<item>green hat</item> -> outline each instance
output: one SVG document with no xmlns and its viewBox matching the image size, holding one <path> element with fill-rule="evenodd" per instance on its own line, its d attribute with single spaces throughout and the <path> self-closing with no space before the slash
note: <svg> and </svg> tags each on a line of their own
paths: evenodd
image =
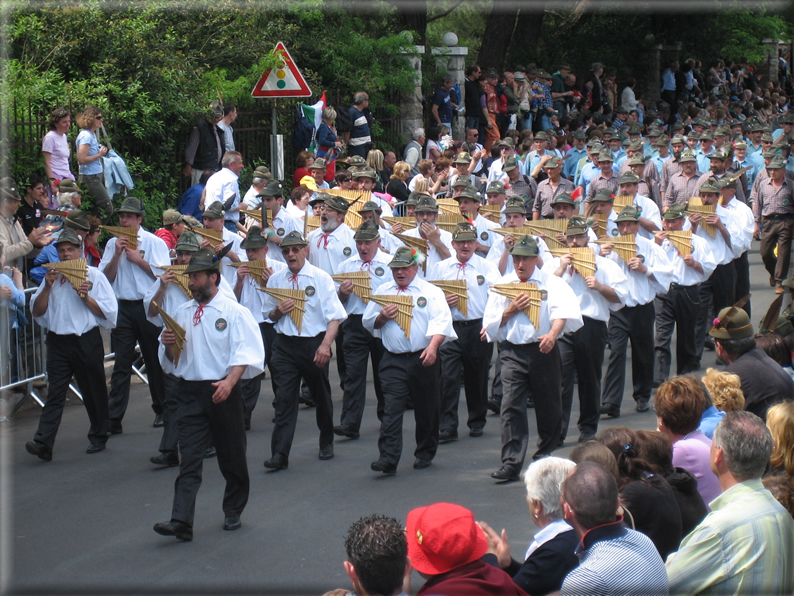
<svg viewBox="0 0 794 596">
<path fill-rule="evenodd" d="M 642 149 L 642 144 L 640 141 L 636 140 L 632 140 L 629 144 L 628 146 L 628 150 L 633 151 L 641 151 Z"/>
<path fill-rule="evenodd" d="M 215 252 L 208 248 L 200 248 L 192 256 L 188 266 L 185 270 L 185 274 L 204 271 L 211 272 L 220 272 L 221 260 L 215 253 Z"/>
<path fill-rule="evenodd" d="M 428 212 L 437 213 L 439 209 L 437 203 L 435 199 L 428 195 L 421 195 L 415 209 L 416 212 Z"/>
<path fill-rule="evenodd" d="M 376 212 L 379 216 L 382 212 L 382 208 L 378 204 L 373 201 L 367 201 L 361 208 L 359 211 L 362 212 Z"/>
<path fill-rule="evenodd" d="M 453 188 L 459 188 L 463 187 L 464 188 L 470 185 L 470 181 L 468 177 L 460 176 L 455 179 L 455 181 L 452 185 Z"/>
<path fill-rule="evenodd" d="M 183 217 L 185 222 L 191 229 L 202 228 L 204 227 L 202 223 L 197 220 L 196 218 L 191 215 L 184 215 Z"/>
<path fill-rule="evenodd" d="M 177 251 L 182 251 L 195 252 L 201 248 L 201 243 L 197 235 L 190 231 L 185 231 L 178 239 L 175 249 Z"/>
<path fill-rule="evenodd" d="M 734 307 L 726 307 L 720 311 L 718 317 L 714 321 L 714 327 L 709 331 L 709 335 L 717 339 L 732 340 L 743 339 L 753 337 L 754 331 L 752 324 L 748 315 L 743 309 Z"/>
<path fill-rule="evenodd" d="M 363 157 L 356 155 L 349 157 L 348 162 L 350 166 L 361 167 L 366 166 L 366 161 Z"/>
<path fill-rule="evenodd" d="M 327 208 L 329 208 L 343 214 L 346 214 L 349 208 L 350 203 L 349 205 L 348 201 L 341 197 L 335 196 L 329 196 L 329 198 L 325 199 L 324 202 Z"/>
<path fill-rule="evenodd" d="M 578 140 L 586 140 L 586 136 L 583 130 L 577 130 L 573 135 L 573 139 Z"/>
<path fill-rule="evenodd" d="M 261 227 L 255 225 L 249 229 L 245 239 L 241 242 L 241 248 L 246 249 L 252 249 L 267 247 L 267 239 L 263 236 Z"/>
<path fill-rule="evenodd" d="M 713 178 L 709 178 L 702 184 L 699 190 L 699 194 L 710 193 L 719 194 L 720 187 L 718 179 Z"/>
<path fill-rule="evenodd" d="M 549 169 L 554 169 L 558 168 L 562 166 L 562 161 L 559 157 L 555 156 L 550 159 L 549 160 L 543 167 Z"/>
<path fill-rule="evenodd" d="M 662 130 L 656 127 L 650 127 L 646 136 L 650 139 L 652 138 L 661 137 L 663 134 Z"/>
<path fill-rule="evenodd" d="M 467 221 L 458 223 L 453 233 L 453 241 L 458 241 L 460 242 L 472 240 L 477 240 L 477 230 L 472 224 Z"/>
<path fill-rule="evenodd" d="M 79 247 L 83 246 L 82 245 L 82 241 L 75 230 L 68 228 L 63 228 L 60 234 L 58 239 L 55 243 L 56 246 L 62 243 L 69 243 Z"/>
<path fill-rule="evenodd" d="M 272 176 L 272 174 L 266 166 L 259 166 L 254 169 L 253 176 L 255 178 L 263 178 L 270 179 Z"/>
<path fill-rule="evenodd" d="M 523 235 L 515 243 L 513 247 L 509 249 L 509 254 L 515 256 L 523 256 L 534 257 L 539 256 L 539 248 L 537 242 L 533 236 L 529 235 Z"/>
<path fill-rule="evenodd" d="M 292 246 L 307 246 L 308 244 L 307 240 L 303 237 L 301 233 L 297 231 L 292 231 L 285 236 L 281 244 L 281 248 Z"/>
<path fill-rule="evenodd" d="M 602 151 L 598 156 L 598 162 L 613 162 L 614 160 L 613 156 L 611 152 L 607 150 L 608 151 Z"/>
<path fill-rule="evenodd" d="M 363 167 L 356 172 L 351 176 L 354 178 L 369 178 L 373 180 L 377 180 L 378 176 L 374 169 L 370 167 Z"/>
<path fill-rule="evenodd" d="M 639 179 L 633 172 L 627 171 L 619 178 L 619 185 L 626 184 L 635 184 L 639 183 Z"/>
<path fill-rule="evenodd" d="M 574 200 L 569 193 L 564 192 L 559 195 L 552 200 L 550 204 L 553 208 L 554 205 L 563 204 L 568 205 L 575 206 L 576 204 Z"/>
<path fill-rule="evenodd" d="M 779 119 L 780 124 L 781 123 L 794 123 L 794 112 L 790 111 L 787 111 L 783 117 Z"/>
<path fill-rule="evenodd" d="M 88 231 L 90 230 L 90 223 L 87 214 L 79 209 L 72 209 L 67 213 L 63 226 L 77 230 Z"/>
<path fill-rule="evenodd" d="M 766 133 L 762 135 L 761 140 L 763 142 L 767 142 L 771 143 L 775 141 L 774 140 L 771 134 L 772 133 Z"/>
<path fill-rule="evenodd" d="M 628 133 L 631 135 L 637 135 L 641 134 L 641 130 L 640 126 L 636 124 L 633 124 L 628 127 Z"/>
<path fill-rule="evenodd" d="M 21 197 L 16 183 L 11 177 L 5 177 L 0 180 L 0 198 L 7 200 L 17 200 L 21 201 Z"/>
<path fill-rule="evenodd" d="M 685 144 L 685 140 L 683 136 L 684 135 L 677 134 L 673 136 L 671 140 L 671 144 Z"/>
<path fill-rule="evenodd" d="M 523 199 L 519 197 L 509 197 L 506 202 L 503 213 L 518 213 L 522 214 L 526 216 L 526 207 Z"/>
<path fill-rule="evenodd" d="M 586 147 L 588 147 L 592 148 L 600 145 L 601 144 L 598 138 L 594 137 L 593 137 L 586 143 Z"/>
<path fill-rule="evenodd" d="M 677 203 L 670 206 L 663 214 L 663 219 L 677 219 L 685 217 L 685 206 Z"/>
<path fill-rule="evenodd" d="M 167 209 L 163 215 L 163 225 L 170 225 L 182 222 L 184 218 L 182 214 L 178 211 L 174 209 Z"/>
<path fill-rule="evenodd" d="M 619 222 L 623 221 L 638 222 L 640 217 L 639 212 L 637 208 L 633 206 L 625 206 L 621 211 L 615 221 Z"/>
<path fill-rule="evenodd" d="M 740 141 L 736 141 L 733 145 L 734 149 L 747 149 L 748 147 L 747 143 L 744 141 L 738 140 Z"/>
<path fill-rule="evenodd" d="M 503 194 L 506 192 L 505 187 L 503 182 L 499 180 L 494 180 L 488 184 L 486 190 L 486 194 Z"/>
<path fill-rule="evenodd" d="M 409 194 L 408 198 L 405 202 L 406 205 L 417 205 L 420 198 L 426 196 L 430 196 L 423 193 L 414 191 Z"/>
<path fill-rule="evenodd" d="M 772 160 L 767 167 L 767 169 L 780 169 L 785 168 L 786 163 L 782 156 L 775 156 Z"/>
<path fill-rule="evenodd" d="M 453 163 L 458 164 L 468 165 L 471 163 L 472 159 L 469 153 L 462 151 L 454 158 Z"/>
<path fill-rule="evenodd" d="M 475 193 L 477 192 L 472 192 L 471 187 L 467 185 L 462 192 L 452 198 L 459 202 L 463 199 L 467 199 L 479 204 L 480 202 L 480 197 Z"/>
<path fill-rule="evenodd" d="M 780 150 L 774 149 L 770 149 L 764 153 L 763 156 L 766 159 L 771 159 L 775 158 L 778 154 Z"/>
<path fill-rule="evenodd" d="M 392 259 L 388 266 L 391 268 L 402 268 L 414 266 L 419 264 L 420 256 L 422 254 L 406 246 L 401 246 L 396 250 Z"/>
<path fill-rule="evenodd" d="M 697 160 L 695 154 L 688 150 L 686 150 L 681 153 L 679 160 L 679 163 L 690 162 L 696 162 Z"/>
<path fill-rule="evenodd" d="M 379 227 L 372 221 L 368 220 L 363 222 L 358 228 L 354 234 L 354 241 L 370 241 L 380 238 Z"/>
<path fill-rule="evenodd" d="M 534 140 L 537 141 L 539 140 L 546 141 L 549 139 L 544 131 L 540 131 L 534 136 Z"/>
<path fill-rule="evenodd" d="M 312 164 L 308 169 L 310 170 L 317 169 L 325 169 L 326 165 L 326 162 L 324 158 L 316 158 Z"/>
<path fill-rule="evenodd" d="M 614 201 L 615 195 L 609 188 L 605 187 L 598 190 L 594 195 L 591 201 L 596 202 L 608 202 L 612 203 Z"/>
<path fill-rule="evenodd" d="M 706 130 L 700 135 L 699 140 L 712 141 L 714 140 L 714 135 L 710 130 Z"/>
<path fill-rule="evenodd" d="M 715 150 L 715 151 L 708 155 L 708 159 L 717 159 L 723 161 L 725 161 L 728 157 L 727 153 L 723 151 L 719 150 Z"/>
<path fill-rule="evenodd" d="M 662 136 L 655 142 L 655 146 L 660 147 L 664 146 L 668 146 L 670 142 L 670 140 L 664 136 Z"/>
<path fill-rule="evenodd" d="M 322 191 L 316 193 L 311 196 L 309 201 L 309 205 L 313 207 L 315 205 L 319 203 L 323 203 L 332 197 L 329 193 Z"/>
<path fill-rule="evenodd" d="M 510 171 L 514 170 L 518 167 L 517 162 L 515 156 L 508 156 L 505 160 L 504 164 L 501 170 L 506 173 Z"/>
<path fill-rule="evenodd" d="M 727 175 L 719 180 L 719 188 L 721 189 L 726 188 L 730 188 L 734 189 L 738 187 L 737 186 L 738 177 L 734 177 Z"/>
<path fill-rule="evenodd" d="M 58 188 L 58 192 L 77 192 L 82 194 L 82 190 L 80 189 L 75 181 L 67 178 L 60 181 Z"/>
<path fill-rule="evenodd" d="M 284 186 L 283 183 L 275 179 L 271 179 L 266 182 L 264 188 L 256 195 L 260 197 L 264 196 L 273 197 L 278 197 L 283 196 L 283 190 Z"/>
<path fill-rule="evenodd" d="M 638 153 L 629 160 L 628 164 L 630 167 L 633 166 L 638 166 L 645 165 L 645 161 L 642 155 L 643 154 Z"/>
<path fill-rule="evenodd" d="M 621 143 L 623 147 L 624 147 L 628 148 L 631 144 L 635 142 L 635 141 L 630 138 L 626 137 L 628 138 L 623 139 Z M 619 140 L 621 138 L 619 137 L 614 137 L 609 141 L 611 142 L 615 140 Z"/>
<path fill-rule="evenodd" d="M 788 317 L 780 315 L 777 320 L 774 332 L 780 336 L 784 338 L 794 333 L 794 327 Z M 761 333 L 764 331 L 759 328 L 759 332 Z"/>
<path fill-rule="evenodd" d="M 614 137 L 618 135 L 618 131 L 614 128 L 612 127 L 608 127 L 608 128 L 604 130 L 604 135 L 608 134 L 612 137 Z"/>
<path fill-rule="evenodd" d="M 222 203 L 219 201 L 215 201 L 210 205 L 206 208 L 202 215 L 202 219 L 223 219 L 225 214 Z"/>
<path fill-rule="evenodd" d="M 132 213 L 138 215 L 143 216 L 145 211 L 144 207 L 142 203 L 138 198 L 134 197 L 126 197 L 121 206 L 117 211 L 120 213 Z"/>
<path fill-rule="evenodd" d="M 573 236 L 577 235 L 586 234 L 588 230 L 587 222 L 584 218 L 577 216 L 573 216 L 569 221 L 568 226 L 566 230 L 566 236 Z"/>
</svg>

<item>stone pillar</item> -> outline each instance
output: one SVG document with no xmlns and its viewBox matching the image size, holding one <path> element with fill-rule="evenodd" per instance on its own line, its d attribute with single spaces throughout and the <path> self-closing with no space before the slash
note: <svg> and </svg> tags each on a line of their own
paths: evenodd
<svg viewBox="0 0 794 596">
<path fill-rule="evenodd" d="M 662 45 L 652 45 L 645 50 L 646 60 L 647 69 L 640 75 L 644 78 L 642 87 L 638 82 L 637 88 L 641 89 L 644 88 L 646 97 L 653 102 L 659 102 L 661 93 L 661 74 L 663 70 L 661 66 L 661 57 Z"/>
<path fill-rule="evenodd" d="M 422 56 L 425 52 L 425 47 L 416 45 L 415 48 L 417 54 L 409 59 L 416 72 L 415 81 L 415 88 L 411 91 L 402 95 L 400 103 L 400 132 L 403 137 L 403 144 L 410 143 L 412 131 L 419 127 L 423 127 L 422 82 Z M 402 155 L 398 155 L 398 160 L 402 159 Z"/>
<path fill-rule="evenodd" d="M 764 58 L 763 62 L 759 63 L 756 71 L 756 75 L 763 75 L 762 81 L 768 81 L 775 82 L 779 80 L 778 73 L 778 45 L 784 42 L 772 39 L 764 39 L 761 43 L 764 49 Z"/>
<path fill-rule="evenodd" d="M 442 40 L 447 47 L 431 48 L 431 52 L 435 59 L 436 72 L 438 76 L 444 72 L 451 75 L 461 90 L 461 97 L 459 101 L 463 102 L 463 96 L 465 85 L 465 62 L 468 51 L 468 47 L 457 47 L 458 38 L 456 34 L 449 32 L 443 35 Z M 452 135 L 455 140 L 465 141 L 465 114 L 459 114 L 453 121 Z M 431 101 L 439 80 L 431 80 L 432 88 L 428 95 L 428 100 Z"/>
</svg>

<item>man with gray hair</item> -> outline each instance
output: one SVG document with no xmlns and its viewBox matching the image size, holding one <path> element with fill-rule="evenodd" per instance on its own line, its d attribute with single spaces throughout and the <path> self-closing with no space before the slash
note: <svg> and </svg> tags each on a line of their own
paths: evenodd
<svg viewBox="0 0 794 596">
<path fill-rule="evenodd" d="M 439 126 L 446 126 L 451 130 L 454 111 L 457 107 L 457 103 L 453 101 L 450 95 L 450 91 L 454 85 L 454 79 L 451 74 L 446 74 L 441 78 L 441 83 L 434 93 L 432 111 L 432 117 L 435 123 Z"/>
<path fill-rule="evenodd" d="M 682 542 L 678 551 L 669 556 L 666 564 L 671 593 L 682 594 L 791 594 L 794 589 L 794 562 L 791 555 L 794 550 L 794 519 L 762 484 L 761 478 L 771 457 L 773 438 L 762 420 L 750 411 L 728 412 L 716 427 L 710 453 L 711 469 L 718 477 L 723 493 L 710 503 L 711 512 Z"/>
<path fill-rule="evenodd" d="M 205 189 L 204 205 L 211 205 L 216 201 L 222 204 L 225 215 L 224 227 L 235 234 L 240 217 L 239 208 L 241 200 L 238 181 L 239 175 L 243 168 L 243 159 L 241 153 L 234 151 L 227 151 L 222 158 L 222 169 L 211 176 L 207 181 Z"/>
<path fill-rule="evenodd" d="M 366 92 L 360 91 L 354 94 L 354 103 L 349 109 L 350 119 L 352 126 L 351 131 L 343 133 L 348 149 L 349 156 L 355 156 L 366 157 L 371 145 L 371 138 L 370 133 L 374 120 L 369 109 L 369 98 Z"/>
<path fill-rule="evenodd" d="M 419 174 L 418 164 L 421 159 L 422 153 L 422 148 L 426 140 L 425 131 L 422 127 L 412 130 L 412 139 L 405 148 L 404 156 L 404 160 L 411 168 L 411 178 L 412 178 Z"/>
</svg>

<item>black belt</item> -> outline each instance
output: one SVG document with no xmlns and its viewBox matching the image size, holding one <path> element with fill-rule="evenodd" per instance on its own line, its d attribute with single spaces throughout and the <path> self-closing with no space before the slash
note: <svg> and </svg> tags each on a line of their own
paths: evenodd
<svg viewBox="0 0 794 596">
<path fill-rule="evenodd" d="M 475 324 L 482 325 L 482 318 L 477 318 L 479 319 L 470 320 L 454 321 L 453 319 L 453 326 L 457 325 L 460 326 L 470 326 Z"/>
<path fill-rule="evenodd" d="M 700 283 L 687 286 L 676 283 L 671 283 L 670 288 L 671 290 L 675 289 L 679 289 L 694 288 L 698 287 L 701 285 Z"/>
<path fill-rule="evenodd" d="M 143 303 L 143 299 L 135 300 L 130 300 L 118 299 L 119 304 L 120 303 L 125 303 L 134 304 Z"/>
<path fill-rule="evenodd" d="M 764 221 L 769 220 L 782 220 L 794 217 L 794 214 L 774 214 L 770 215 L 761 216 Z"/>
<path fill-rule="evenodd" d="M 424 351 L 424 349 L 419 351 L 411 352 L 399 353 L 389 352 L 389 354 L 395 357 L 406 358 L 415 357 L 421 355 Z"/>
</svg>

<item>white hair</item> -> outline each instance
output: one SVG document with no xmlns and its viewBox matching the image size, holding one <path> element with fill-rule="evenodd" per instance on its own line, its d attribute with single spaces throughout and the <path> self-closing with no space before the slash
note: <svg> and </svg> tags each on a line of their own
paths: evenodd
<svg viewBox="0 0 794 596">
<path fill-rule="evenodd" d="M 556 457 L 546 457 L 532 463 L 524 473 L 524 480 L 527 490 L 528 499 L 532 501 L 539 501 L 546 516 L 553 520 L 563 519 L 560 502 L 561 494 L 560 485 L 567 477 L 576 464 L 569 460 Z"/>
<path fill-rule="evenodd" d="M 424 128 L 417 128 L 412 131 L 412 139 L 416 141 L 417 140 L 423 136 L 425 136 L 425 132 Z"/>
<path fill-rule="evenodd" d="M 64 207 L 73 207 L 73 199 L 75 195 L 82 196 L 81 192 L 58 192 L 57 197 L 58 202 L 59 206 Z"/>
</svg>

